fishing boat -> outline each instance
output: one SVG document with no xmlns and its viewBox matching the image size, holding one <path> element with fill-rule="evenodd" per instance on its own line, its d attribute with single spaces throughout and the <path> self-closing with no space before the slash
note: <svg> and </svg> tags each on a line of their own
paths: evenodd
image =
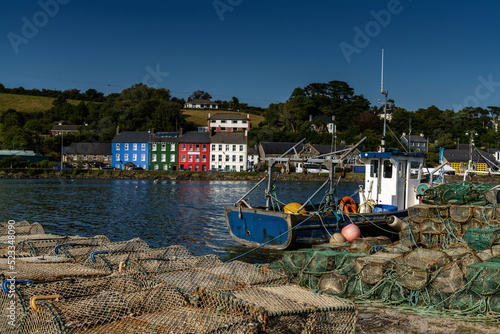
<svg viewBox="0 0 500 334">
<path fill-rule="evenodd" d="M 241 244 L 253 247 L 261 247 L 280 250 L 314 245 L 328 242 L 333 234 L 340 231 L 344 226 L 353 223 L 359 226 L 363 236 L 380 235 L 390 231 L 390 225 L 397 226 L 401 219 L 408 216 L 408 208 L 419 202 L 417 188 L 421 182 L 424 153 L 409 152 L 360 152 L 357 157 L 365 167 L 365 181 L 357 192 L 357 196 L 336 198 L 339 179 L 334 180 L 334 171 L 336 166 L 343 168 L 344 164 L 355 152 L 361 141 L 348 151 L 331 153 L 315 157 L 302 158 L 292 154 L 299 143 L 279 157 L 265 158 L 267 165 L 267 175 L 231 206 L 225 207 L 226 224 L 231 237 Z M 272 178 L 276 164 L 288 164 L 294 162 L 321 165 L 329 170 L 329 178 L 308 198 L 299 203 L 280 203 L 274 194 L 278 192 L 276 178 Z M 245 198 L 265 181 L 268 181 L 265 190 L 266 204 L 261 206 L 252 206 Z M 321 202 L 313 203 L 314 198 L 323 191 Z"/>
</svg>

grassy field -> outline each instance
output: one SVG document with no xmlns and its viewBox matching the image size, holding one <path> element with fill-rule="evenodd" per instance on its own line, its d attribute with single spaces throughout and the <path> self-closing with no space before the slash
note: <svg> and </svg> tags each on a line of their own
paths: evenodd
<svg viewBox="0 0 500 334">
<path fill-rule="evenodd" d="M 0 93 L 0 112 L 5 111 L 9 109 L 14 109 L 19 112 L 38 112 L 47 110 L 51 108 L 54 98 L 50 97 L 35 96 L 25 95 L 12 94 Z M 68 100 L 68 102 L 75 105 L 81 101 L 73 100 Z"/>
<path fill-rule="evenodd" d="M 238 112 L 218 110 L 208 110 L 186 109 L 181 110 L 187 117 L 187 121 L 193 123 L 198 126 L 207 126 L 208 113 L 212 116 L 219 113 L 228 113 L 241 114 L 246 116 L 248 114 L 243 112 Z M 252 127 L 256 127 L 265 118 L 259 115 L 249 114 L 250 121 Z"/>
</svg>

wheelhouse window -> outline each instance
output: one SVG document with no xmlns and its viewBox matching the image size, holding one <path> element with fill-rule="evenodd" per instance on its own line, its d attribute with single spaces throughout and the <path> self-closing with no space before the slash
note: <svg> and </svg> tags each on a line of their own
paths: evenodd
<svg viewBox="0 0 500 334">
<path fill-rule="evenodd" d="M 370 163 L 370 177 L 375 178 L 379 177 L 378 176 L 379 168 L 379 161 L 377 160 L 372 160 Z"/>
<path fill-rule="evenodd" d="M 383 177 L 386 178 L 392 178 L 392 173 L 393 167 L 392 169 L 393 164 L 389 160 L 385 160 L 383 164 Z"/>
</svg>

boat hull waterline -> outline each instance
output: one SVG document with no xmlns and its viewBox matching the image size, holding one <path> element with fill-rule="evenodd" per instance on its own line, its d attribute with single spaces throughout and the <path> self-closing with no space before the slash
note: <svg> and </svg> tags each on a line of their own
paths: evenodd
<svg viewBox="0 0 500 334">
<path fill-rule="evenodd" d="M 364 235 L 368 229 L 380 232 L 391 228 L 387 226 L 387 219 L 393 215 L 401 219 L 408 216 L 408 209 L 394 212 L 359 213 L 352 213 L 340 215 L 331 214 L 325 215 L 293 214 L 268 210 L 262 208 L 225 207 L 226 224 L 232 238 L 239 243 L 251 247 L 260 247 L 270 249 L 280 250 L 328 243 L 332 234 L 340 231 L 347 224 L 354 223 L 362 229 Z"/>
</svg>

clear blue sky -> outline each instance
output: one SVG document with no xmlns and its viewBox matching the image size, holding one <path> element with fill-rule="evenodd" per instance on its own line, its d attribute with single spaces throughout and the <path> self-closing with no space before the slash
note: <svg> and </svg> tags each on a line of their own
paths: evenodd
<svg viewBox="0 0 500 334">
<path fill-rule="evenodd" d="M 247 104 L 265 107 L 274 102 L 284 102 L 296 87 L 303 87 L 313 82 L 344 81 L 374 104 L 383 96 L 380 92 L 381 50 L 385 49 L 385 88 L 397 105 L 412 111 L 434 105 L 442 109 L 451 109 L 468 105 L 486 107 L 492 105 L 500 107 L 500 0 L 471 1 L 455 0 L 348 1 L 238 0 L 159 0 L 152 1 L 102 0 L 62 0 L 16 1 L 2 1 L 1 24 L 0 82 L 7 87 L 42 88 L 62 90 L 76 88 L 82 91 L 93 88 L 106 93 L 108 83 L 110 92 L 119 92 L 141 81 L 151 86 L 169 88 L 174 96 L 186 98 L 195 90 L 207 91 L 216 99 L 229 100 L 234 95 Z"/>
</svg>

